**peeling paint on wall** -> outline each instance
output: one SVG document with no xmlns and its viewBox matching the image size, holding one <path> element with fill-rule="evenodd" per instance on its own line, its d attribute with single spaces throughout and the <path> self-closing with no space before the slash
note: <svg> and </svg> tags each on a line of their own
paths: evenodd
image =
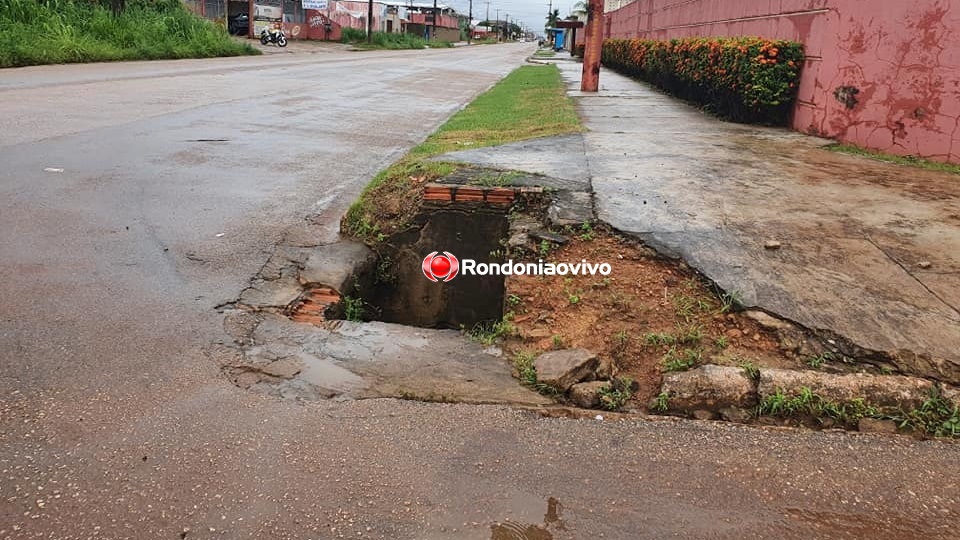
<svg viewBox="0 0 960 540">
<path fill-rule="evenodd" d="M 658 39 L 692 36 L 729 36 L 750 35 L 803 41 L 807 56 L 793 123 L 795 129 L 891 153 L 960 163 L 960 3 L 955 0 L 782 0 L 771 2 L 765 0 L 639 0 L 606 15 L 605 37 L 639 37 Z"/>
</svg>

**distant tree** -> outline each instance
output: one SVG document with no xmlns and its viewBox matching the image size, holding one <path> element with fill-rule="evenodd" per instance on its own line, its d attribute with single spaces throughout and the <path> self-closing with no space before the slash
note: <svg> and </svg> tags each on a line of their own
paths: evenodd
<svg viewBox="0 0 960 540">
<path fill-rule="evenodd" d="M 547 20 L 545 28 L 555 28 L 556 24 L 560 18 L 560 9 L 554 9 L 553 11 L 548 13 Z"/>
</svg>

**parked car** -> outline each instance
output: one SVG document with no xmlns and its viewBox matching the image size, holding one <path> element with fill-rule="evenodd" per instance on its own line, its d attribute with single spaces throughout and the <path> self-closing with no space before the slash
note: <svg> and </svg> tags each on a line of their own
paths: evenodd
<svg viewBox="0 0 960 540">
<path fill-rule="evenodd" d="M 239 13 L 228 18 L 228 33 L 236 35 L 247 35 L 249 32 L 249 17 L 247 13 Z"/>
</svg>

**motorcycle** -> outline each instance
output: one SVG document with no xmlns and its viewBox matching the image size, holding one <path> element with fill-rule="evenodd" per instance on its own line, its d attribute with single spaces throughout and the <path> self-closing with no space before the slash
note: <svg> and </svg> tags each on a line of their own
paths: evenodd
<svg viewBox="0 0 960 540">
<path fill-rule="evenodd" d="M 285 47 L 287 44 L 287 39 L 282 29 L 276 28 L 269 30 L 265 29 L 261 31 L 260 40 L 263 45 L 270 43 L 275 43 L 280 47 Z"/>
</svg>

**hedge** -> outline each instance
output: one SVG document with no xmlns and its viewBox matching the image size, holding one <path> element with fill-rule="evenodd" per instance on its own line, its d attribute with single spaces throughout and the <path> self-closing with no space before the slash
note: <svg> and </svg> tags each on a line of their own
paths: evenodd
<svg viewBox="0 0 960 540">
<path fill-rule="evenodd" d="M 603 42 L 602 63 L 609 68 L 651 83 L 671 94 L 703 106 L 706 110 L 733 121 L 771 125 L 787 125 L 795 98 L 804 57 L 802 43 L 749 37 L 734 38 L 688 38 L 665 41 L 634 39 L 613 39 Z"/>
</svg>

